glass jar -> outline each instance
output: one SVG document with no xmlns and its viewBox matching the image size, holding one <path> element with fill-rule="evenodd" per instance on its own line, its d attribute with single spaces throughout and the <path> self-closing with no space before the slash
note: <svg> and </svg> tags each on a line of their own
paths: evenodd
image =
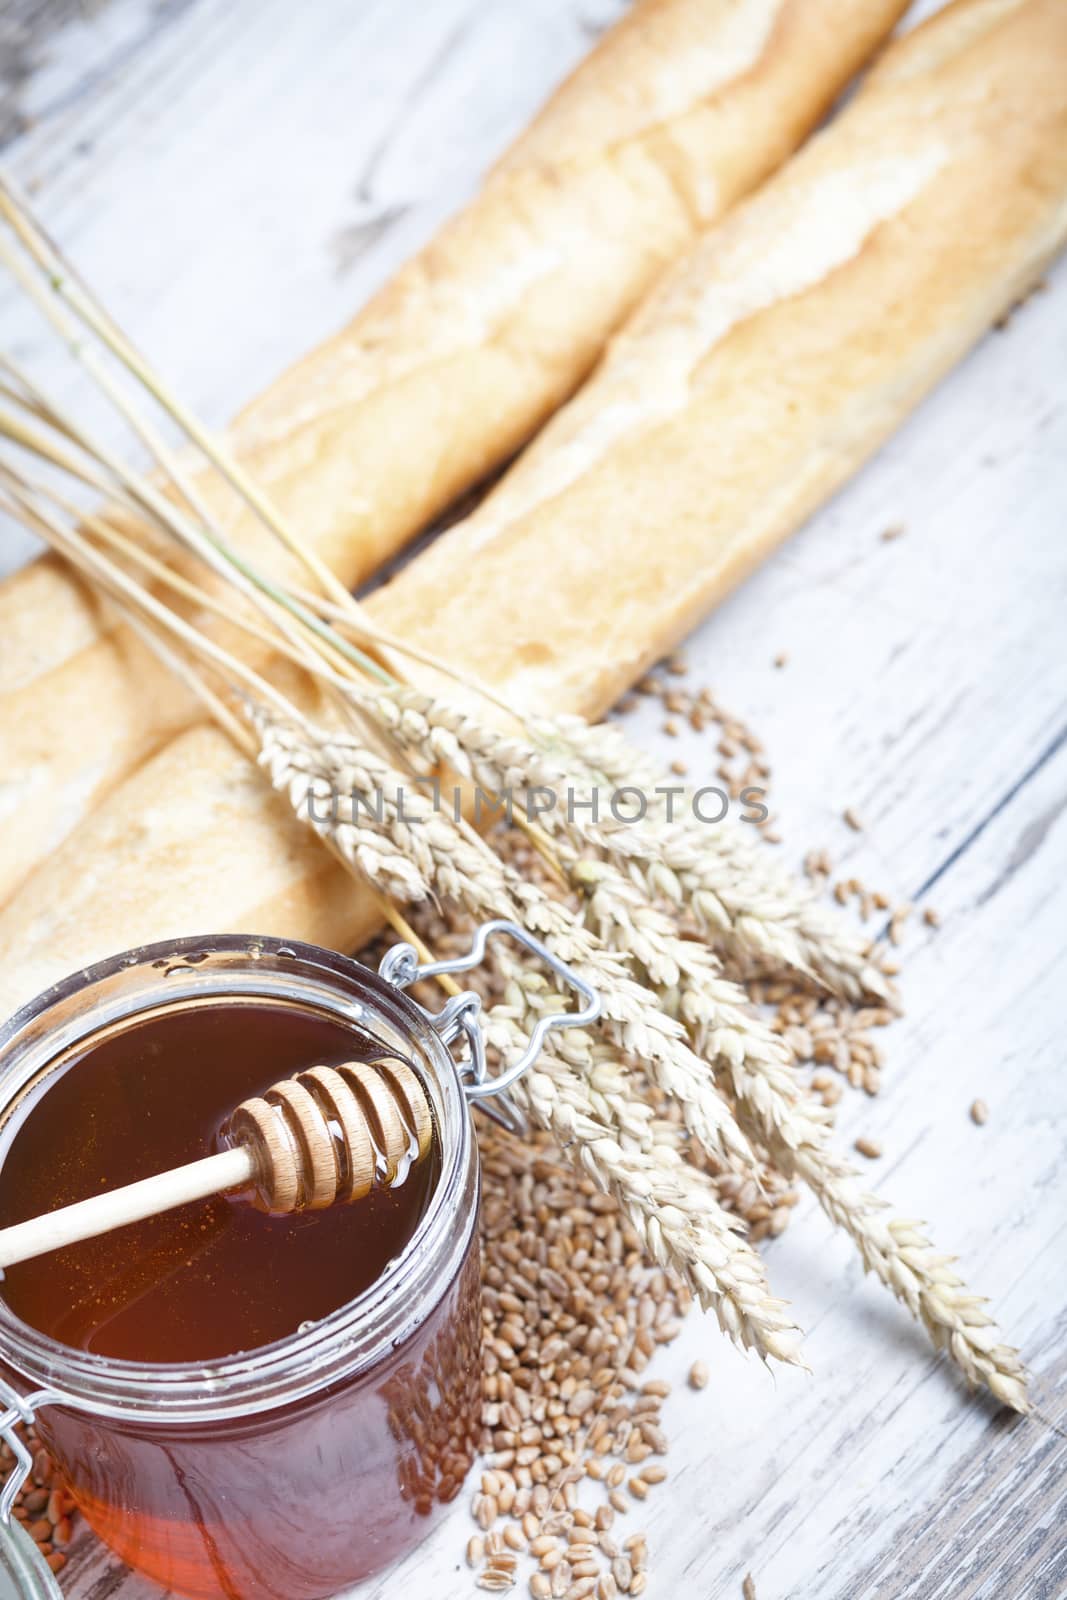
<svg viewBox="0 0 1067 1600">
<path fill-rule="evenodd" d="M 0 1032 L 0 1136 L 24 1096 L 99 1033 L 152 1011 L 225 997 L 285 1001 L 368 1029 L 411 1060 L 432 1099 L 441 1148 L 440 1172 L 422 1218 L 404 1250 L 365 1293 L 304 1330 L 249 1353 L 187 1366 L 132 1363 L 68 1347 L 18 1319 L 0 1296 L 0 1435 L 15 1445 L 14 1422 L 31 1420 L 56 1459 L 87 1522 L 125 1562 L 192 1600 L 318 1600 L 374 1572 L 418 1543 L 463 1484 L 480 1432 L 479 1170 L 467 1101 L 499 1095 L 536 1057 L 548 1029 L 589 1023 L 599 1007 L 591 990 L 523 929 L 499 921 L 479 928 L 469 956 L 421 969 L 411 946 L 395 946 L 376 974 L 352 960 L 313 946 L 245 936 L 188 939 L 127 953 L 80 973 L 28 1004 Z M 487 1072 L 476 994 L 458 994 L 434 1017 L 400 991 L 418 977 L 476 966 L 492 933 L 505 933 L 539 955 L 586 1003 L 581 1011 L 542 1018 L 524 1055 L 494 1079 Z M 21 1475 L 16 1471 L 0 1497 L 0 1576 L 25 1600 L 57 1595 L 55 1579 L 8 1518 Z M 446 1046 L 461 1032 L 468 1041 L 470 1060 L 459 1066 Z"/>
<path fill-rule="evenodd" d="M 478 1179 L 476 1147 L 459 1076 L 440 1034 L 408 998 L 368 970 L 329 952 L 263 939 L 226 938 L 151 948 L 106 963 L 52 990 L 13 1020 L 0 1038 L 0 1124 L 72 1047 L 90 1045 L 94 1034 L 141 1013 L 233 995 L 293 1002 L 371 1028 L 415 1062 L 431 1095 L 441 1142 L 441 1171 L 427 1210 L 405 1250 L 366 1293 L 305 1331 L 251 1353 L 188 1367 L 123 1362 L 61 1345 L 20 1321 L 0 1299 L 0 1347 L 14 1387 L 36 1392 L 37 1430 L 56 1458 L 88 1523 L 125 1562 L 195 1600 L 216 1596 L 304 1600 L 327 1595 L 371 1573 L 416 1543 L 459 1490 L 476 1449 L 480 1406 L 480 1323 L 476 1234 Z"/>
</svg>

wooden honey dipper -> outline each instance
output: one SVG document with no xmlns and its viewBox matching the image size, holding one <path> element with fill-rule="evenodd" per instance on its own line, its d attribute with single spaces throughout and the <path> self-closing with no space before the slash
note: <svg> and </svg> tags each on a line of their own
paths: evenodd
<svg viewBox="0 0 1067 1600">
<path fill-rule="evenodd" d="M 425 1158 L 432 1143 L 433 1116 L 427 1090 L 413 1069 L 398 1058 L 385 1057 L 371 1061 L 310 1068 L 239 1104 L 225 1125 L 230 1147 L 208 1157 L 0 1230 L 0 1269 L 217 1193 L 253 1189 L 257 1207 L 276 1215 L 359 1200 L 374 1188 L 403 1182 L 411 1166 Z"/>
</svg>

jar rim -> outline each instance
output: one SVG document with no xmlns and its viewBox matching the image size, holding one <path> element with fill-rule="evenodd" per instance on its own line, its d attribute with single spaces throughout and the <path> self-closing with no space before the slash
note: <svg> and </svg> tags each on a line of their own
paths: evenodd
<svg viewBox="0 0 1067 1600">
<path fill-rule="evenodd" d="M 168 1001 L 234 993 L 238 972 L 246 976 L 235 992 L 278 998 L 285 988 L 266 984 L 268 977 L 300 979 L 300 998 L 313 1004 L 315 995 L 356 1002 L 417 1046 L 437 1090 L 442 1139 L 442 1168 L 421 1220 L 403 1249 L 369 1288 L 309 1327 L 251 1351 L 192 1363 L 148 1363 L 123 1360 L 66 1346 L 17 1317 L 0 1294 L 0 1327 L 4 1363 L 49 1397 L 38 1401 L 130 1421 L 182 1424 L 249 1415 L 292 1403 L 371 1366 L 412 1334 L 451 1279 L 468 1246 L 477 1210 L 476 1148 L 470 1117 L 455 1062 L 424 1013 L 408 996 L 354 959 L 301 941 L 241 934 L 177 938 L 123 952 L 67 977 L 21 1008 L 0 1030 L 0 1120 L 26 1084 L 71 1046 L 47 1050 L 47 1019 L 95 993 L 98 1004 L 79 1015 L 69 1043 L 89 1038 L 110 1018 L 101 1002 L 109 985 L 117 985 L 112 1010 L 139 974 L 190 975 L 163 990 Z M 143 1003 L 115 1013 L 131 1017 L 160 1001 L 160 989 L 152 978 L 137 992 Z M 474 1179 L 466 1226 L 457 1230 L 455 1222 Z M 349 1006 L 326 1007 L 352 1020 Z"/>
</svg>

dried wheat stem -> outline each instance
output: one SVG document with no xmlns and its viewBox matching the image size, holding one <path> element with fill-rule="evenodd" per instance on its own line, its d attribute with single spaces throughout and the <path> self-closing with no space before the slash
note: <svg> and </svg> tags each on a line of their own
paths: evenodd
<svg viewBox="0 0 1067 1600">
<path fill-rule="evenodd" d="M 775 1166 L 786 1177 L 802 1180 L 813 1192 L 828 1215 L 856 1244 L 864 1265 L 903 1302 L 928 1333 L 937 1349 L 946 1351 L 972 1385 L 985 1384 L 998 1400 L 1022 1412 L 1028 1410 L 1025 1373 L 1016 1352 L 1004 1343 L 982 1299 L 971 1294 L 950 1267 L 951 1258 L 937 1253 L 916 1223 L 891 1217 L 886 1203 L 863 1191 L 854 1171 L 829 1146 L 826 1112 L 803 1092 L 776 1047 L 776 1037 L 746 1017 L 734 985 L 711 976 L 690 1002 L 690 1014 L 698 1017 L 694 1040 L 714 1064 L 716 1075 L 735 1100 L 742 1125 L 768 1151 Z"/>
<path fill-rule="evenodd" d="M 947 1352 L 972 1386 L 985 1385 L 999 1401 L 1022 1413 L 1029 1410 L 1025 1371 L 1015 1350 L 1005 1344 L 983 1298 L 971 1294 L 951 1268 L 952 1258 L 937 1252 L 916 1222 L 891 1217 L 887 1203 L 864 1191 L 854 1170 L 830 1149 L 819 1111 L 807 1102 L 786 1069 L 749 1054 L 743 1057 L 719 1050 L 714 1057 L 719 1066 L 725 1065 L 742 1124 L 768 1151 L 775 1166 L 786 1177 L 802 1180 L 814 1193 L 828 1216 L 857 1245 L 865 1270 L 873 1273 L 907 1308 L 928 1333 L 936 1348 Z"/>
<path fill-rule="evenodd" d="M 423 830 L 406 823 L 389 793 L 390 770 L 383 758 L 349 740 L 344 743 L 345 779 L 343 790 L 337 787 L 335 766 L 325 745 L 312 754 L 299 732 L 258 705 L 249 712 L 260 741 L 260 762 L 275 789 L 284 794 L 297 816 L 330 842 L 343 859 L 371 884 L 404 903 L 417 903 L 430 897 L 433 843 Z M 379 822 L 375 811 L 380 805 L 383 820 Z M 359 802 L 367 806 L 365 818 Z"/>
<path fill-rule="evenodd" d="M 220 440 L 203 427 L 196 416 L 182 404 L 112 320 L 37 221 L 25 196 L 17 192 L 9 176 L 0 175 L 0 211 L 40 273 L 31 291 L 78 361 L 85 362 L 99 382 L 99 364 L 85 340 L 73 334 L 69 319 L 58 311 L 55 301 L 60 300 L 141 385 L 179 424 L 208 460 L 253 509 L 265 527 L 308 569 L 325 592 L 342 605 L 352 605 L 352 597 L 325 563 L 288 528 L 273 505 Z M 128 422 L 136 414 L 129 403 L 121 404 L 122 392 L 113 384 L 106 389 Z M 160 460 L 172 472 L 172 456 Z"/>
<path fill-rule="evenodd" d="M 711 1063 L 717 1083 L 725 1076 L 728 1092 L 759 1111 L 758 1133 L 763 1140 L 769 1127 L 792 1146 L 819 1140 L 829 1117 L 822 1107 L 799 1096 L 784 1045 L 749 1003 L 745 990 L 722 974 L 716 956 L 700 941 L 681 937 L 671 918 L 645 900 L 636 884 L 605 863 L 586 860 L 573 863 L 573 878 L 587 893 L 587 913 L 605 940 L 633 955 L 658 991 L 662 1003 L 681 1018 L 700 1057 Z"/>
<path fill-rule="evenodd" d="M 630 976 L 624 957 L 580 926 L 565 906 L 542 895 L 531 920 L 534 928 L 560 957 L 572 964 L 600 992 L 606 1032 L 619 1049 L 642 1060 L 655 1082 L 678 1103 L 688 1129 L 710 1155 L 737 1170 L 755 1171 L 756 1159 L 725 1101 L 718 1093 L 708 1065 L 690 1048 L 682 1025 L 660 1007 L 657 994 Z"/>
</svg>

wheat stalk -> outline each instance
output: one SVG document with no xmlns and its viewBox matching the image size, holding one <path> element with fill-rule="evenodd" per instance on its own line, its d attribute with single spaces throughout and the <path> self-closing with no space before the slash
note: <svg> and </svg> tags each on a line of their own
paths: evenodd
<svg viewBox="0 0 1067 1600">
<path fill-rule="evenodd" d="M 573 791 L 574 803 L 561 812 L 558 803 L 537 818 L 549 833 L 562 833 L 620 862 L 652 898 L 666 900 L 681 912 L 689 911 L 709 940 L 741 958 L 792 968 L 851 999 L 891 997 L 888 982 L 868 956 L 864 944 L 770 858 L 768 851 L 744 839 L 738 826 L 702 823 L 683 805 L 668 821 L 669 790 L 676 798 L 680 788 L 612 728 L 575 718 L 531 719 L 526 740 L 504 734 L 463 708 L 405 686 L 382 692 L 357 691 L 396 735 L 428 763 L 441 762 L 488 789 L 529 793 L 539 787 L 560 795 Z M 598 788 L 639 790 L 651 809 L 639 825 L 603 823 L 594 810 Z"/>
<path fill-rule="evenodd" d="M 563 1046 L 554 1045 L 511 1091 L 536 1124 L 550 1132 L 558 1144 L 600 1187 L 617 1198 L 650 1258 L 679 1273 L 704 1308 L 713 1310 L 723 1331 L 739 1346 L 786 1363 L 801 1365 L 798 1333 L 784 1304 L 771 1295 L 760 1260 L 741 1235 L 739 1223 L 722 1209 L 708 1176 L 685 1163 L 672 1145 L 659 1141 L 650 1148 L 632 1147 L 584 1074 L 560 1055 Z M 538 974 L 511 967 L 503 1001 L 486 1014 L 487 1039 L 505 1060 L 522 1052 L 529 1030 L 545 1009 L 557 1010 L 559 1002 Z"/>
<path fill-rule="evenodd" d="M 937 1252 L 917 1222 L 888 1216 L 886 1202 L 863 1191 L 856 1173 L 846 1163 L 824 1151 L 803 1146 L 795 1150 L 775 1141 L 770 1147 L 773 1160 L 788 1175 L 795 1174 L 807 1183 L 832 1221 L 847 1232 L 858 1248 L 865 1268 L 879 1278 L 923 1326 L 936 1347 L 950 1356 L 972 1386 L 986 1386 L 1000 1402 L 1023 1414 L 1030 1410 L 1025 1370 L 1015 1349 L 1006 1344 L 982 1297 L 972 1295 L 952 1268 L 954 1258 Z"/>
<path fill-rule="evenodd" d="M 522 1097 L 538 1124 L 550 1130 L 596 1180 L 617 1197 L 654 1259 L 673 1264 L 740 1346 L 780 1360 L 796 1361 L 797 1332 L 780 1303 L 772 1298 L 758 1259 L 719 1204 L 709 1183 L 666 1145 L 649 1145 L 648 1120 L 618 1074 L 585 1051 L 583 1071 L 554 1054 L 523 1088 Z M 394 856 L 406 858 L 419 876 L 402 887 L 416 902 L 442 891 L 477 916 L 517 917 L 598 988 L 608 1037 L 620 1051 L 634 1051 L 681 1106 L 689 1129 L 724 1164 L 755 1169 L 753 1154 L 713 1087 L 710 1074 L 681 1041 L 680 1030 L 658 1011 L 624 969 L 623 961 L 584 930 L 570 925 L 568 909 L 510 871 L 482 842 L 441 816 L 426 797 L 414 796 L 410 822 L 392 800 L 381 804 L 381 821 L 357 829 L 351 814 L 320 813 L 315 827 L 328 832 L 340 852 L 366 875 Z M 403 787 L 403 775 L 374 760 L 353 739 L 282 724 L 273 712 L 257 707 L 254 716 L 270 781 L 302 812 L 314 784 L 380 804 L 379 785 Z M 528 972 L 508 985 L 512 1004 L 521 1001 L 522 1021 L 531 1026 L 543 1009 L 565 1009 L 564 998 Z M 522 1040 L 521 1021 L 496 1007 L 488 1017 L 487 1039 L 506 1055 L 516 1054 Z M 381 838 L 377 850 L 366 843 L 368 827 Z M 415 852 L 409 834 L 417 828 L 421 836 Z"/>
<path fill-rule="evenodd" d="M 682 1026 L 662 1011 L 653 992 L 633 978 L 624 955 L 610 948 L 577 922 L 569 908 L 504 864 L 474 831 L 447 818 L 426 795 L 412 794 L 405 774 L 382 763 L 371 766 L 367 752 L 353 738 L 324 732 L 307 723 L 289 726 L 262 706 L 254 712 L 264 765 L 274 784 L 306 819 L 308 794 L 338 796 L 338 805 L 310 820 L 319 832 L 328 832 L 343 856 L 364 871 L 376 861 L 365 835 L 370 823 L 357 824 L 351 796 L 359 796 L 369 817 L 372 803 L 380 812 L 381 860 L 413 865 L 419 877 L 416 901 L 434 892 L 481 917 L 504 917 L 522 922 L 598 991 L 605 1032 L 618 1049 L 646 1061 L 657 1082 L 681 1104 L 688 1128 L 710 1154 L 728 1166 L 752 1171 L 755 1156 L 724 1101 L 716 1093 L 709 1069 L 689 1048 Z M 403 885 L 399 870 L 392 873 L 393 892 Z"/>
<path fill-rule="evenodd" d="M 833 1221 L 855 1242 L 865 1265 L 900 1299 L 973 1383 L 984 1382 L 999 1399 L 1022 1410 L 1026 1407 L 1025 1382 L 1016 1357 L 1000 1340 L 992 1320 L 926 1241 L 916 1242 L 915 1225 L 884 1219 L 881 1203 L 857 1190 L 848 1167 L 826 1149 L 826 1115 L 796 1089 L 781 1042 L 751 1012 L 744 990 L 722 976 L 710 951 L 698 942 L 681 938 L 673 921 L 648 900 L 640 879 L 623 875 L 612 863 L 565 852 L 562 860 L 570 882 L 585 895 L 588 913 L 604 945 L 629 954 L 660 998 L 678 1012 L 699 1051 L 736 1098 L 750 1133 L 772 1151 L 779 1169 L 809 1185 Z M 404 690 L 373 697 L 400 712 L 390 725 L 404 743 L 478 781 L 505 787 L 526 770 L 511 741 L 483 735 L 470 717 L 435 713 L 427 698 Z M 723 1154 L 717 1111 L 721 1105 L 696 1056 L 681 1053 L 668 1059 L 650 1047 L 641 1015 L 616 990 L 608 1002 L 612 1023 L 625 1025 L 617 1042 L 653 1063 L 655 1080 L 680 1103 L 687 1129 L 713 1154 Z M 590 969 L 590 958 L 574 928 L 565 927 L 565 910 L 536 891 L 536 905 L 527 907 L 535 930 L 556 940 L 556 951 L 579 966 L 599 986 L 606 984 L 604 967 Z M 500 910 L 470 903 L 475 914 Z"/>
<path fill-rule="evenodd" d="M 632 884 L 600 863 L 584 863 L 583 872 L 590 884 L 590 909 L 604 938 L 612 927 L 625 948 L 631 949 L 656 983 L 676 990 L 679 1010 L 692 1033 L 695 1048 L 708 1058 L 723 1088 L 735 1098 L 742 1126 L 769 1151 L 776 1166 L 786 1177 L 799 1178 L 809 1186 L 829 1216 L 856 1244 L 865 1268 L 879 1278 L 925 1328 L 937 1349 L 946 1351 L 972 1385 L 985 1384 L 998 1399 L 1020 1411 L 1028 1410 L 1025 1375 L 1016 1352 L 1004 1343 L 982 1300 L 972 1295 L 950 1267 L 951 1258 L 939 1254 L 914 1222 L 889 1217 L 886 1203 L 862 1191 L 855 1173 L 828 1145 L 828 1119 L 820 1106 L 798 1088 L 780 1040 L 751 1013 L 744 990 L 718 973 L 706 949 L 678 938 L 668 918 L 642 901 Z"/>
<path fill-rule="evenodd" d="M 587 894 L 587 911 L 602 937 L 631 952 L 660 994 L 661 1002 L 680 1017 L 701 1056 L 709 1061 L 718 1075 L 724 1066 L 732 1076 L 731 1092 L 737 1093 L 738 1082 L 770 1086 L 777 1098 L 764 1100 L 768 1116 L 782 1124 L 781 1131 L 791 1144 L 808 1141 L 825 1123 L 825 1113 L 812 1102 L 810 1107 L 796 1092 L 785 1046 L 755 1011 L 744 989 L 723 974 L 716 956 L 698 940 L 682 938 L 672 920 L 643 897 L 637 885 L 605 863 L 587 860 L 574 862 L 573 876 Z"/>
<path fill-rule="evenodd" d="M 633 844 L 633 868 L 647 880 L 651 894 L 691 913 L 707 936 L 741 962 L 752 961 L 797 970 L 845 998 L 859 1000 L 866 996 L 887 1000 L 892 996 L 887 978 L 870 959 L 865 943 L 822 906 L 758 845 L 746 839 L 738 826 L 702 823 L 683 805 L 671 825 L 655 830 L 656 857 L 646 855 L 639 829 L 627 829 L 618 835 L 623 847 Z M 661 823 L 668 817 L 669 793 L 677 797 L 680 787 L 608 724 L 590 725 L 580 718 L 566 717 L 540 722 L 540 735 L 550 749 L 568 753 L 575 768 L 615 788 L 635 787 L 651 797 L 660 791 L 658 817 Z"/>
<path fill-rule="evenodd" d="M 853 1239 L 864 1265 L 902 1302 L 927 1331 L 937 1349 L 946 1351 L 972 1385 L 985 1384 L 998 1399 L 1020 1411 L 1028 1410 L 1025 1376 L 1016 1352 L 1004 1343 L 991 1316 L 924 1236 L 916 1223 L 889 1217 L 885 1203 L 862 1191 L 853 1170 L 828 1147 L 828 1122 L 822 1108 L 801 1093 L 787 1065 L 781 1042 L 751 1013 L 744 990 L 717 972 L 706 949 L 678 937 L 669 919 L 643 901 L 632 884 L 601 863 L 581 864 L 590 892 L 589 907 L 604 938 L 614 929 L 617 941 L 634 954 L 659 988 L 674 992 L 697 1049 L 710 1061 L 722 1086 L 735 1098 L 743 1127 L 768 1150 L 783 1175 L 801 1179 L 810 1187 L 833 1222 Z"/>
</svg>

